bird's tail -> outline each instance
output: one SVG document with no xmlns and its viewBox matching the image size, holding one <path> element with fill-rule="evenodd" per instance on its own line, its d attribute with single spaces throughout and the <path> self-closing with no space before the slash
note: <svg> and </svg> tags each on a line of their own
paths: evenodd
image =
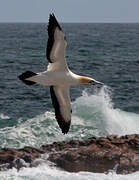
<svg viewBox="0 0 139 180">
<path fill-rule="evenodd" d="M 27 85 L 32 85 L 36 83 L 37 82 L 29 81 L 31 80 L 27 80 L 25 79 L 29 78 L 33 76 L 36 76 L 37 74 L 31 71 L 27 71 L 18 76 L 18 78 L 22 81 Z"/>
</svg>

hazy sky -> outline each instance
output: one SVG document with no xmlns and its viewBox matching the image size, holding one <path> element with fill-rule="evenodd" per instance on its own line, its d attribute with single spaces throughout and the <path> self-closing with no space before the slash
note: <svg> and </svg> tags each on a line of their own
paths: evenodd
<svg viewBox="0 0 139 180">
<path fill-rule="evenodd" d="M 60 22 L 139 22 L 139 0 L 0 0 L 0 22 L 48 22 L 48 17 L 50 12 L 54 12 Z"/>
</svg>

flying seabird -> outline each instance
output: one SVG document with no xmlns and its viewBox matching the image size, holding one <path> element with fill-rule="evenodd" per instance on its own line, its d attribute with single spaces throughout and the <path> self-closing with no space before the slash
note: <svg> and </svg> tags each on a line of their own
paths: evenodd
<svg viewBox="0 0 139 180">
<path fill-rule="evenodd" d="M 29 71 L 27 71 L 20 75 L 19 78 L 21 80 L 26 84 L 28 85 L 32 85 L 36 83 L 47 86 L 50 86 L 50 92 L 53 106 L 55 110 L 55 116 L 59 125 L 59 126 L 64 134 L 68 133 L 70 127 L 71 121 L 72 108 L 71 107 L 69 88 L 73 85 L 88 84 L 93 83 L 100 84 L 104 84 L 92 78 L 86 76 L 82 76 L 75 74 L 69 70 L 69 69 L 66 62 L 65 53 L 66 48 L 67 44 L 66 38 L 63 31 L 56 18 L 54 14 L 50 14 L 48 26 L 48 39 L 46 51 L 46 56 L 49 62 L 48 66 L 46 71 L 42 72 L 36 73 Z"/>
</svg>

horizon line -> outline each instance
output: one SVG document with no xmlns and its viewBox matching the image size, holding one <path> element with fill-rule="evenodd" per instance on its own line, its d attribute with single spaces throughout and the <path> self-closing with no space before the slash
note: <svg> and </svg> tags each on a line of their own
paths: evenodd
<svg viewBox="0 0 139 180">
<path fill-rule="evenodd" d="M 59 22 L 63 24 L 67 24 L 70 23 L 68 24 L 72 23 L 75 24 L 73 23 L 78 23 L 82 24 L 80 23 L 87 24 L 99 23 L 102 24 L 104 23 L 119 24 L 117 23 L 121 24 L 119 23 L 128 24 L 126 23 L 133 24 L 138 24 L 139 22 L 124 21 L 118 21 L 120 22 L 116 21 L 118 22 L 106 21 L 103 22 L 99 21 L 98 22 L 96 21 L 92 22 Z M 30 21 L 11 21 L 13 22 L 5 21 L 0 21 L 0 23 L 10 23 L 8 24 L 13 23 L 37 23 L 35 24 L 39 23 L 37 24 L 41 23 L 48 24 L 48 22 L 40 21 L 35 21 L 37 22 L 33 21 L 32 22 Z"/>
</svg>

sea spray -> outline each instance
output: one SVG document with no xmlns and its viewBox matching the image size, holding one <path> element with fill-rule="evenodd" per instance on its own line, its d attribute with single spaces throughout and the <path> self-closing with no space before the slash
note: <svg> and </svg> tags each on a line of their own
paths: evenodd
<svg viewBox="0 0 139 180">
<path fill-rule="evenodd" d="M 5 116 L 2 112 L 0 115 L 0 120 L 3 119 L 1 120 L 6 119 L 10 119 L 10 117 L 6 115 Z"/>
<path fill-rule="evenodd" d="M 75 180 L 138 180 L 139 174 L 139 172 L 131 173 L 133 174 L 123 175 L 119 175 L 114 172 L 109 172 L 108 174 L 100 173 L 82 172 L 75 173 L 71 173 L 58 169 L 55 167 L 49 166 L 49 164 L 45 164 L 42 164 L 37 167 L 27 168 L 21 168 L 20 171 L 16 171 L 18 170 L 14 168 L 7 171 L 0 172 L 0 179 L 3 180 L 46 180 L 44 179 L 53 180 Z"/>
<path fill-rule="evenodd" d="M 106 136 L 112 134 L 122 135 L 129 134 L 138 133 L 139 125 L 139 114 L 128 112 L 119 109 L 115 109 L 112 100 L 112 89 L 106 86 L 104 86 L 98 89 L 93 89 L 93 93 L 91 89 L 87 90 L 87 89 L 82 92 L 82 96 L 78 97 L 72 104 L 72 111 L 73 109 L 71 127 L 69 132 L 67 135 L 63 135 L 56 121 L 54 112 L 50 112 L 48 111 L 33 118 L 29 119 L 25 121 L 20 118 L 18 119 L 18 123 L 16 126 L 1 128 L 0 131 L 0 136 L 1 148 L 6 147 L 13 147 L 20 148 L 26 146 L 40 147 L 43 144 L 52 143 L 55 141 L 61 141 L 75 139 L 80 139 L 78 140 L 86 139 L 93 136 Z"/>
<path fill-rule="evenodd" d="M 128 112 L 124 111 L 120 109 L 115 109 L 112 100 L 112 91 L 109 87 L 105 86 L 104 87 L 100 89 L 100 91 L 96 94 L 99 99 L 99 96 L 102 100 L 102 109 L 99 110 L 103 113 L 104 117 L 103 121 L 105 121 L 106 127 L 106 131 L 110 134 L 124 135 L 127 134 L 139 133 L 138 128 L 139 130 L 139 114 Z"/>
<path fill-rule="evenodd" d="M 97 134 L 93 134 L 91 135 L 97 136 L 114 134 L 121 135 L 136 133 L 138 133 L 139 125 L 139 114 L 132 113 L 130 112 L 126 112 L 120 109 L 116 109 L 114 108 L 114 104 L 112 100 L 112 90 L 110 87 L 104 86 L 102 88 L 93 90 L 93 94 L 90 93 L 90 90 L 87 90 L 83 91 L 82 96 L 76 99 L 76 100 L 73 104 L 73 115 L 75 115 L 80 118 L 84 120 L 85 125 L 88 125 L 98 130 Z"/>
</svg>

